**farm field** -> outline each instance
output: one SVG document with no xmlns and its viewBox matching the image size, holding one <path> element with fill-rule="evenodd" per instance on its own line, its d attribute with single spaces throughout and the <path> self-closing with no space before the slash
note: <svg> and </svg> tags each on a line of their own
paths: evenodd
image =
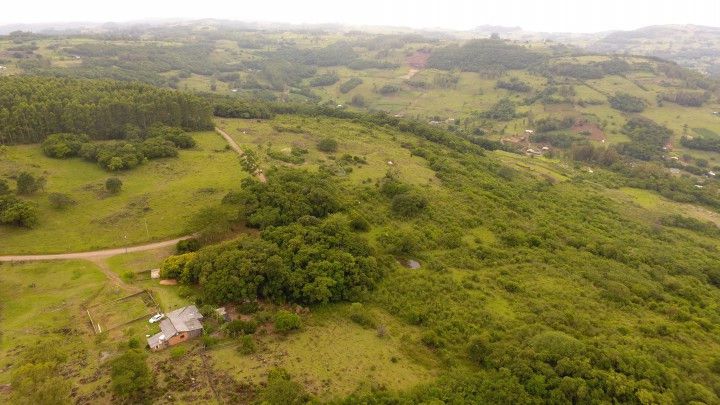
<svg viewBox="0 0 720 405">
<path fill-rule="evenodd" d="M 235 189 L 246 175 L 239 167 L 236 154 L 226 148 L 223 138 L 212 132 L 194 134 L 197 144 L 196 149 L 180 151 L 180 157 L 149 161 L 130 171 L 117 173 L 106 172 L 96 165 L 79 159 L 58 160 L 45 157 L 37 144 L 7 147 L 0 161 L 0 177 L 13 183 L 12 178 L 22 171 L 45 177 L 47 181 L 44 191 L 28 198 L 38 205 L 40 222 L 37 227 L 29 230 L 0 226 L 0 254 L 55 253 L 94 250 L 101 248 L 133 245 L 188 234 L 188 220 L 196 212 L 219 201 L 231 189 Z M 50 206 L 46 195 L 54 192 L 66 193 L 76 200 L 76 204 L 64 210 L 56 210 Z M 118 176 L 123 181 L 123 190 L 117 195 L 106 195 L 104 181 L 111 176 Z"/>
</svg>

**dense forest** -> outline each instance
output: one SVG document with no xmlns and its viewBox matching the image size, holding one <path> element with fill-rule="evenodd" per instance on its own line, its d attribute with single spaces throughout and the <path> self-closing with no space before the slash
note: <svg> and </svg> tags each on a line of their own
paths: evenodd
<svg viewBox="0 0 720 405">
<path fill-rule="evenodd" d="M 10 144 L 40 142 L 51 133 L 83 133 L 94 139 L 116 139 L 126 136 L 128 125 L 146 129 L 156 124 L 180 127 L 186 130 L 195 130 L 211 128 L 211 106 L 201 98 L 191 94 L 156 88 L 148 85 L 109 81 L 31 77 L 0 77 L 0 143 Z"/>
</svg>

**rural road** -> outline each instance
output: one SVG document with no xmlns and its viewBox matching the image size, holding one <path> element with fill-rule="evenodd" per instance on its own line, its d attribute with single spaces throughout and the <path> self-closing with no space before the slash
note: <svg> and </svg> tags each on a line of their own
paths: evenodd
<svg viewBox="0 0 720 405">
<path fill-rule="evenodd" d="M 151 250 L 174 245 L 179 241 L 191 238 L 191 236 L 184 236 L 175 239 L 135 246 L 117 248 L 93 251 L 72 253 L 33 255 L 18 255 L 0 256 L 0 262 L 11 262 L 57 260 L 86 259 L 104 258 L 121 254 Z"/>
<path fill-rule="evenodd" d="M 242 156 L 245 154 L 233 138 L 228 134 L 224 131 L 218 127 L 215 127 L 215 131 L 223 137 L 228 143 L 233 150 L 238 153 L 238 155 Z M 264 183 L 268 182 L 264 174 L 261 170 L 257 170 L 254 174 L 260 182 Z"/>
</svg>

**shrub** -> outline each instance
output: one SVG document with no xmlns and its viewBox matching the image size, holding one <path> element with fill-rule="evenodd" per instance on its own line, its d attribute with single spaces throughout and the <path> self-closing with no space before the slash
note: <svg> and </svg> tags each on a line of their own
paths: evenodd
<svg viewBox="0 0 720 405">
<path fill-rule="evenodd" d="M 363 107 L 367 104 L 366 103 L 365 97 L 361 94 L 354 94 L 351 100 L 351 104 L 354 106 L 359 107 Z"/>
<path fill-rule="evenodd" d="M 17 187 L 17 193 L 23 195 L 28 195 L 33 194 L 38 191 L 44 188 L 45 183 L 45 179 L 41 177 L 34 177 L 31 173 L 27 172 L 21 172 L 18 176 L 16 181 Z"/>
<path fill-rule="evenodd" d="M 187 348 L 184 346 L 175 346 L 170 349 L 170 356 L 173 358 L 179 358 L 183 356 L 187 353 Z"/>
<path fill-rule="evenodd" d="M 140 150 L 144 156 L 149 159 L 154 159 L 168 157 L 178 157 L 178 152 L 173 142 L 169 140 L 157 137 L 153 137 L 143 141 L 140 146 Z"/>
<path fill-rule="evenodd" d="M 240 337 L 240 344 L 238 347 L 238 352 L 244 355 L 248 355 L 256 352 L 257 348 L 252 336 L 248 335 L 244 335 Z"/>
<path fill-rule="evenodd" d="M 261 403 L 267 404 L 299 405 L 308 403 L 310 398 L 305 392 L 303 388 L 299 383 L 292 381 L 290 376 L 284 369 L 272 369 L 268 375 L 268 382 L 266 386 L 260 394 Z"/>
<path fill-rule="evenodd" d="M 376 324 L 375 320 L 367 311 L 361 303 L 352 303 L 349 310 L 350 315 L 349 316 L 352 321 L 361 326 L 365 328 L 374 328 Z"/>
<path fill-rule="evenodd" d="M 10 192 L 10 187 L 7 181 L 0 179 L 0 196 L 11 193 Z"/>
<path fill-rule="evenodd" d="M 392 84 L 386 84 L 378 89 L 378 93 L 379 93 L 383 95 L 389 95 L 398 93 L 401 89 L 400 86 Z"/>
<path fill-rule="evenodd" d="M 284 310 L 280 310 L 275 314 L 274 322 L 275 330 L 282 333 L 287 333 L 293 330 L 301 329 L 300 328 L 302 324 L 300 316 L 291 312 Z"/>
<path fill-rule="evenodd" d="M 36 206 L 29 202 L 23 201 L 11 195 L 8 195 L 0 197 L 0 223 L 5 224 L 29 228 L 34 227 L 38 222 L 38 216 Z"/>
<path fill-rule="evenodd" d="M 257 327 L 257 323 L 253 320 L 247 321 L 238 319 L 229 322 L 225 325 L 225 329 L 228 336 L 233 337 L 252 334 L 256 331 Z"/>
<path fill-rule="evenodd" d="M 324 138 L 317 142 L 317 149 L 323 152 L 331 153 L 332 152 L 336 152 L 338 147 L 338 144 L 336 140 L 331 138 Z"/>
<path fill-rule="evenodd" d="M 59 210 L 63 210 L 76 203 L 76 201 L 66 194 L 60 193 L 51 193 L 48 195 L 48 199 L 52 207 Z"/>
<path fill-rule="evenodd" d="M 201 245 L 200 241 L 196 238 L 189 238 L 191 239 L 186 239 L 179 241 L 176 245 L 176 252 L 179 254 L 194 252 L 200 249 Z"/>
<path fill-rule="evenodd" d="M 392 199 L 391 206 L 393 213 L 399 216 L 408 218 L 416 216 L 426 208 L 427 204 L 427 199 L 417 192 L 411 191 L 412 192 L 402 193 L 397 195 Z"/>
<path fill-rule="evenodd" d="M 105 184 L 106 190 L 112 194 L 116 194 L 120 192 L 122 187 L 122 182 L 119 178 L 115 177 L 111 177 L 106 180 Z"/>
<path fill-rule="evenodd" d="M 71 157 L 78 156 L 79 153 L 83 144 L 89 142 L 87 135 L 64 133 L 63 133 L 49 135 L 41 145 L 44 154 L 49 157 L 61 159 Z"/>
<path fill-rule="evenodd" d="M 471 338 L 467 349 L 470 360 L 479 365 L 484 365 L 488 357 L 491 353 L 491 350 L 489 340 L 486 336 L 482 335 Z"/>
<path fill-rule="evenodd" d="M 112 388 L 117 395 L 124 398 L 138 398 L 142 396 L 142 393 L 152 385 L 152 376 L 146 362 L 144 353 L 138 350 L 129 350 L 110 362 Z"/>
</svg>

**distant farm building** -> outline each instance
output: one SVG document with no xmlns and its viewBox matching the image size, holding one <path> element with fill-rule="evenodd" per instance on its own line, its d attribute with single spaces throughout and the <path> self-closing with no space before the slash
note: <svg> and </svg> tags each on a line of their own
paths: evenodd
<svg viewBox="0 0 720 405">
<path fill-rule="evenodd" d="M 203 329 L 201 322 L 203 318 L 196 306 L 192 305 L 178 309 L 167 314 L 165 319 L 160 322 L 160 332 L 146 339 L 151 350 L 161 350 L 167 347 L 172 346 L 202 335 Z"/>
</svg>

